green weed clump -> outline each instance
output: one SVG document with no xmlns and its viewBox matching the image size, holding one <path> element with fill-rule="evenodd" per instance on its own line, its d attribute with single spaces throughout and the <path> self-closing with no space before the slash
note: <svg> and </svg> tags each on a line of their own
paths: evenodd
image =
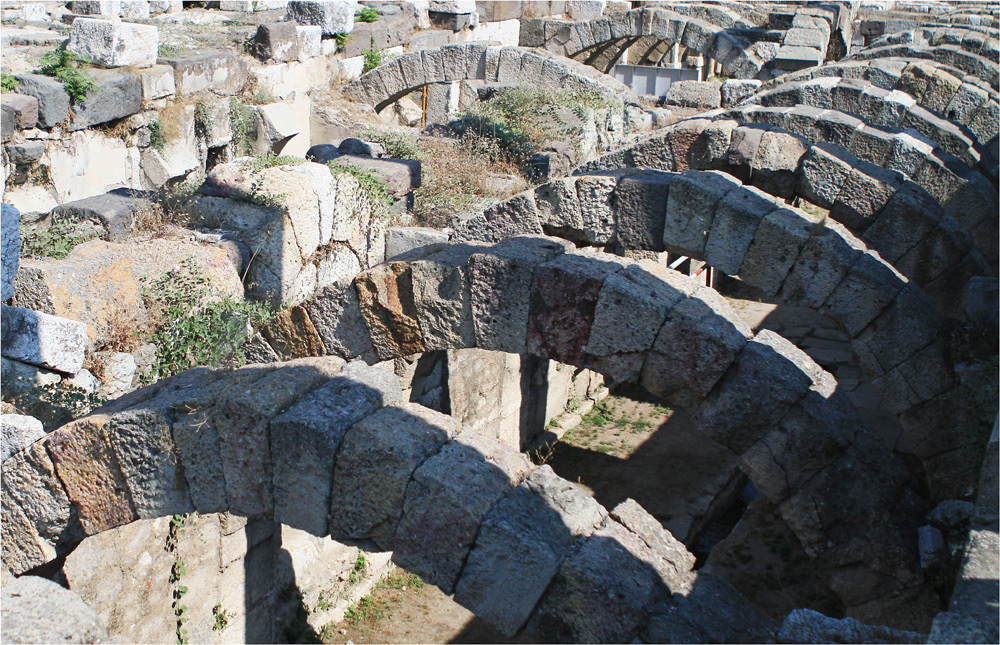
<svg viewBox="0 0 1000 645">
<path fill-rule="evenodd" d="M 355 22 L 372 23 L 379 19 L 379 13 L 374 9 L 370 7 L 362 7 L 355 17 Z"/>
<path fill-rule="evenodd" d="M 19 84 L 18 80 L 12 75 L 5 72 L 0 72 L 0 92 L 5 93 L 10 92 L 14 92 L 17 88 Z"/>
<path fill-rule="evenodd" d="M 252 154 L 252 141 L 256 133 L 255 112 L 252 108 L 233 96 L 230 100 L 230 120 L 234 152 L 236 156 L 244 156 Z"/>
<path fill-rule="evenodd" d="M 184 260 L 176 270 L 161 277 L 144 290 L 144 298 L 152 321 L 149 341 L 157 344 L 157 355 L 150 374 L 156 380 L 199 366 L 219 367 L 242 364 L 245 360 L 242 349 L 248 324 L 255 329 L 265 326 L 274 313 L 267 305 L 255 302 L 240 302 L 228 297 L 212 299 L 207 278 L 189 261 Z"/>
<path fill-rule="evenodd" d="M 256 156 L 253 160 L 249 162 L 248 167 L 251 171 L 256 172 L 268 168 L 284 165 L 297 165 L 305 162 L 305 158 L 285 155 L 277 155 L 272 151 L 269 150 L 262 155 Z"/>
<path fill-rule="evenodd" d="M 388 54 L 385 49 L 377 48 L 375 45 L 374 37 L 371 38 L 371 49 L 363 50 L 362 55 L 364 56 L 363 73 L 366 73 L 386 63 L 396 57 L 392 54 Z"/>
<path fill-rule="evenodd" d="M 21 253 L 22 257 L 47 257 L 55 259 L 63 259 L 77 246 L 98 236 L 97 231 L 84 229 L 76 222 L 65 220 L 57 220 L 53 215 L 53 221 L 47 230 L 33 230 L 22 225 L 21 232 L 22 240 Z"/>
<path fill-rule="evenodd" d="M 397 133 L 387 132 L 367 128 L 361 132 L 361 138 L 366 141 L 371 141 L 379 143 L 385 148 L 387 156 L 396 159 L 424 160 L 428 157 L 415 143 L 406 137 Z"/>
<path fill-rule="evenodd" d="M 42 66 L 39 70 L 40 73 L 57 78 L 63 85 L 69 95 L 71 104 L 76 105 L 84 101 L 88 92 L 94 90 L 96 86 L 85 68 L 88 63 L 86 58 L 64 49 L 57 49 L 44 55 L 41 59 Z"/>
<path fill-rule="evenodd" d="M 388 206 L 394 202 L 386 184 L 372 172 L 349 165 L 339 165 L 332 161 L 327 163 L 327 167 L 335 177 L 346 174 L 352 176 L 359 182 L 361 189 L 370 200 L 374 206 Z"/>
</svg>

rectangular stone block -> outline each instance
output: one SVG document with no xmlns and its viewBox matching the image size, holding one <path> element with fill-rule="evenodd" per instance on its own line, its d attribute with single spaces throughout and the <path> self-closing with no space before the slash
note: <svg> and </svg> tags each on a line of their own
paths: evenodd
<svg viewBox="0 0 1000 645">
<path fill-rule="evenodd" d="M 796 209 L 785 207 L 770 212 L 761 220 L 747 249 L 737 274 L 745 282 L 763 290 L 766 294 L 773 295 L 777 293 L 791 269 L 801 249 L 809 239 L 809 233 L 814 223 Z"/>
<path fill-rule="evenodd" d="M 66 425 L 48 435 L 45 444 L 52 458 L 58 476 L 65 488 L 68 496 L 78 510 L 81 524 L 85 533 L 91 535 L 132 522 L 138 518 L 123 474 L 117 464 L 111 448 L 104 436 L 104 427 L 109 417 L 100 415 L 85 418 Z"/>
<path fill-rule="evenodd" d="M 105 67 L 150 67 L 157 62 L 158 30 L 155 26 L 124 22 L 83 18 L 78 18 L 73 21 L 71 29 L 68 50 L 88 58 L 92 63 Z"/>
<path fill-rule="evenodd" d="M 325 535 L 328 529 L 327 516 L 330 506 L 330 495 L 337 452 L 348 429 L 383 406 L 401 402 L 402 395 L 398 378 L 386 370 L 354 362 L 338 375 L 306 395 L 270 423 L 272 452 L 281 457 L 274 462 L 274 520 L 319 536 Z"/>
<path fill-rule="evenodd" d="M 641 382 L 648 391 L 678 405 L 692 405 L 697 398 L 705 397 L 723 375 L 752 334 L 749 328 L 729 307 L 725 300 L 712 289 L 701 288 L 690 298 L 684 300 L 672 308 L 649 353 L 643 368 Z"/>
<path fill-rule="evenodd" d="M 712 266 L 728 275 L 735 275 L 739 270 L 747 250 L 761 221 L 769 213 L 784 204 L 753 186 L 731 191 L 720 201 L 713 218 L 711 228 L 706 242 L 704 259 Z"/>
<path fill-rule="evenodd" d="M 802 249 L 781 289 L 780 297 L 784 298 L 785 302 L 813 308 L 819 308 L 836 287 L 865 250 L 864 245 L 842 226 L 830 219 L 826 219 L 821 226 L 814 227 L 811 236 Z"/>
<path fill-rule="evenodd" d="M 940 318 L 933 306 L 919 288 L 908 283 L 899 293 L 895 299 L 858 337 L 869 348 L 885 371 L 890 370 L 909 358 L 936 338 L 940 331 Z"/>
<path fill-rule="evenodd" d="M 352 280 L 341 280 L 321 290 L 303 304 L 310 320 L 328 352 L 349 359 L 361 357 L 375 359 L 375 350 L 361 307 L 359 296 Z"/>
<path fill-rule="evenodd" d="M 535 267 L 572 248 L 572 243 L 546 238 L 519 237 L 497 244 L 488 253 L 474 254 L 469 261 L 471 284 L 472 307 L 477 344 L 480 348 L 519 354 L 525 352 L 529 317 L 529 306 L 533 271 Z"/>
<path fill-rule="evenodd" d="M 542 466 L 492 508 L 483 522 L 456 587 L 455 597 L 458 602 L 495 626 L 504 634 L 512 636 L 523 626 L 577 537 L 591 534 L 608 513 L 588 493 L 555 475 L 549 466 Z"/>
<path fill-rule="evenodd" d="M 454 348 L 476 347 L 476 340 L 472 307 L 471 281 L 468 265 L 471 254 L 484 252 L 488 247 L 471 243 L 465 243 L 447 247 L 423 260 L 411 262 L 411 273 L 416 310 L 426 349 L 430 351 Z"/>
<path fill-rule="evenodd" d="M 375 267 L 358 275 L 355 279 L 361 310 L 377 354 L 384 359 L 411 355 L 425 351 L 425 347 L 417 316 L 414 300 L 412 276 L 408 263 L 393 262 Z"/>
<path fill-rule="evenodd" d="M 713 171 L 706 172 L 688 171 L 671 180 L 664 221 L 663 248 L 668 251 L 698 258 L 704 258 L 705 247 L 717 206 L 727 193 L 741 186 L 737 180 L 728 175 Z"/>
<path fill-rule="evenodd" d="M 383 408 L 352 426 L 345 434 L 337 458 L 330 497 L 329 534 L 336 539 L 372 539 L 383 551 L 392 549 L 397 525 L 402 514 L 404 497 L 413 472 L 457 434 L 458 426 L 453 418 L 412 403 L 401 403 Z"/>
<path fill-rule="evenodd" d="M 663 251 L 665 242 L 664 221 L 667 214 L 668 196 L 668 189 L 676 174 L 653 170 L 647 170 L 631 175 L 625 176 L 619 181 L 612 200 L 615 215 L 617 243 L 625 249 L 636 250 Z"/>
<path fill-rule="evenodd" d="M 646 353 L 652 346 L 669 312 L 677 303 L 691 295 L 696 289 L 695 283 L 678 272 L 667 269 L 649 260 L 625 266 L 623 271 L 607 277 L 599 294 L 589 340 L 586 345 L 587 363 L 614 383 L 638 382 Z"/>
<path fill-rule="evenodd" d="M 536 268 L 533 277 L 526 350 L 533 355 L 579 366 L 583 364 L 584 350 L 589 340 L 599 293 L 605 279 L 623 268 L 621 264 L 578 255 L 563 255 Z"/>
<path fill-rule="evenodd" d="M 87 325 L 81 322 L 23 308 L 3 305 L 2 313 L 2 353 L 4 357 L 74 375 L 82 368 L 86 349 L 88 344 Z"/>
</svg>

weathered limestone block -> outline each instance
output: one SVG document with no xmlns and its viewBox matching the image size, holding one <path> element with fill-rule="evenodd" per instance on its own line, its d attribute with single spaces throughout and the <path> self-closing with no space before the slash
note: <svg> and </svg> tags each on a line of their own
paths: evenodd
<svg viewBox="0 0 1000 645">
<path fill-rule="evenodd" d="M 888 307 L 857 337 L 874 355 L 876 359 L 885 371 L 892 369 L 930 343 L 939 334 L 940 318 L 934 307 L 920 289 L 907 283 Z"/>
<path fill-rule="evenodd" d="M 2 235 L 2 289 L 0 289 L 0 301 L 7 302 L 14 294 L 14 280 L 19 268 L 20 249 L 21 245 L 20 224 L 20 211 L 8 204 L 1 204 L 0 209 L 0 235 Z"/>
<path fill-rule="evenodd" d="M 34 417 L 17 414 L 4 414 L 0 423 L 0 462 L 6 461 L 9 457 L 23 450 L 37 440 L 45 436 L 41 422 Z"/>
<path fill-rule="evenodd" d="M 750 447 L 758 438 L 780 420 L 789 406 L 805 393 L 821 370 L 807 355 L 779 335 L 763 329 L 745 345 L 730 368 L 699 409 L 696 421 L 700 430 L 717 442 L 740 454 Z M 768 405 L 760 405 L 760 401 L 768 401 Z"/>
<path fill-rule="evenodd" d="M 417 317 L 417 311 L 414 300 L 412 273 L 408 263 L 402 262 L 394 262 L 374 267 L 358 275 L 355 280 L 362 312 L 376 351 L 381 358 L 385 359 L 425 352 L 424 340 Z"/>
<path fill-rule="evenodd" d="M 38 123 L 39 107 L 39 101 L 36 97 L 18 93 L 5 92 L 0 99 L 5 111 L 9 109 L 11 116 L 10 127 L 23 130 L 33 128 Z M 5 123 L 5 131 L 9 124 Z"/>
<path fill-rule="evenodd" d="M 86 99 L 81 103 L 72 107 L 73 115 L 67 127 L 68 131 L 79 130 L 118 119 L 138 113 L 142 108 L 143 95 L 141 78 L 138 73 L 116 70 L 94 70 L 91 74 L 96 87 L 87 93 Z"/>
<path fill-rule="evenodd" d="M 270 23 L 259 25 L 254 38 L 254 56 L 263 61 L 269 61 L 279 63 L 297 59 L 299 55 L 298 46 L 298 26 L 290 21 L 285 23 Z"/>
<path fill-rule="evenodd" d="M 60 124 L 66 119 L 70 105 L 69 95 L 66 91 L 62 83 L 55 78 L 38 74 L 19 74 L 15 77 L 18 82 L 17 93 L 37 99 L 37 125 L 43 129 L 49 129 Z"/>
<path fill-rule="evenodd" d="M 712 266 L 728 275 L 734 275 L 738 273 L 748 248 L 762 219 L 771 212 L 783 206 L 783 202 L 753 186 L 746 186 L 741 189 L 730 191 L 719 203 L 712 220 L 711 229 L 706 242 L 704 259 Z"/>
<path fill-rule="evenodd" d="M 88 606 L 77 594 L 45 578 L 33 576 L 24 576 L 16 579 L 12 577 L 4 579 L 2 599 L 4 607 L 4 641 L 25 643 L 44 642 L 87 643 L 101 642 L 109 638 L 109 632 L 101 622 L 96 611 Z"/>
<path fill-rule="evenodd" d="M 383 406 L 400 403 L 402 395 L 398 378 L 390 372 L 358 363 L 352 363 L 327 382 L 306 395 L 270 423 L 272 451 L 282 458 L 275 460 L 274 473 L 275 520 L 319 536 L 325 535 L 328 529 L 327 516 L 330 506 L 330 495 L 337 452 L 348 429 Z"/>
<path fill-rule="evenodd" d="M 96 415 L 72 422 L 49 434 L 43 443 L 52 457 L 56 472 L 79 515 L 80 522 L 85 533 L 90 535 L 138 520 L 124 474 L 118 466 L 111 447 L 104 436 L 103 430 L 109 418 L 105 415 Z"/>
<path fill-rule="evenodd" d="M 638 382 L 646 353 L 652 346 L 668 312 L 679 302 L 693 293 L 696 288 L 695 284 L 678 272 L 666 269 L 650 261 L 627 265 L 624 270 L 608 277 L 601 288 L 594 314 L 594 319 L 586 349 L 588 364 L 615 383 Z"/>
<path fill-rule="evenodd" d="M 895 264 L 911 249 L 934 233 L 943 214 L 939 204 L 924 190 L 912 182 L 906 182 L 889 199 L 876 218 L 865 231 L 863 239 L 871 248 L 878 249 L 879 254 L 888 262 Z"/>
<path fill-rule="evenodd" d="M 170 425 L 166 418 L 152 411 L 132 410 L 114 414 L 103 428 L 125 479 L 137 516 L 146 519 L 194 511 L 194 507 L 188 495 L 175 446 L 172 439 Z"/>
<path fill-rule="evenodd" d="M 472 547 L 482 520 L 497 501 L 512 490 L 532 469 L 530 462 L 514 448 L 474 431 L 468 431 L 460 435 L 415 471 L 407 490 L 402 519 L 396 533 L 393 559 L 408 570 L 437 585 L 446 593 L 452 593 L 466 556 Z"/>
<path fill-rule="evenodd" d="M 679 172 L 687 171 L 692 168 L 692 151 L 703 130 L 711 126 L 713 122 L 706 119 L 692 119 L 681 122 L 674 127 L 668 140 L 669 147 L 673 162 L 669 169 Z"/>
<path fill-rule="evenodd" d="M 718 108 L 721 104 L 721 84 L 709 81 L 678 81 L 671 84 L 666 96 L 666 104 L 684 107 L 708 109 Z"/>
<path fill-rule="evenodd" d="M 529 322 L 529 308 L 533 271 L 535 267 L 572 248 L 572 243 L 557 239 L 528 237 L 517 237 L 497 244 L 487 253 L 475 254 L 469 258 L 470 293 L 472 301 L 473 324 L 476 336 L 476 347 L 521 354 L 526 352 L 526 339 Z"/>
<path fill-rule="evenodd" d="M 785 302 L 813 308 L 819 308 L 865 251 L 864 245 L 840 224 L 827 218 L 821 225 L 814 226 L 809 239 L 803 247 L 782 287 L 781 294 Z"/>
<path fill-rule="evenodd" d="M 771 211 L 761 220 L 747 249 L 737 273 L 742 280 L 772 295 L 778 292 L 790 271 L 802 248 L 809 239 L 813 224 L 800 210 L 785 207 Z"/>
<path fill-rule="evenodd" d="M 472 299 L 468 263 L 471 255 L 486 250 L 484 246 L 468 243 L 463 243 L 446 247 L 424 259 L 410 262 L 415 306 L 426 349 L 430 351 L 453 348 L 477 346 L 472 309 Z"/>
<path fill-rule="evenodd" d="M 339 33 L 350 33 L 354 27 L 354 17 L 358 4 L 357 0 L 326 0 L 322 1 L 310 0 L 289 0 L 287 9 L 289 19 L 294 21 L 301 25 L 316 25 L 322 27 L 323 35 L 328 36 Z"/>
<path fill-rule="evenodd" d="M 513 635 L 521 628 L 577 538 L 591 534 L 608 513 L 592 497 L 576 486 L 556 476 L 548 465 L 536 470 L 512 492 L 495 504 L 483 522 L 456 587 L 455 600 L 497 627 L 504 634 Z"/>
<path fill-rule="evenodd" d="M 175 93 L 179 96 L 190 95 L 206 90 L 219 95 L 228 96 L 236 94 L 243 89 L 248 77 L 247 64 L 230 50 L 198 50 L 182 58 L 166 58 L 162 62 L 174 68 Z"/>
<path fill-rule="evenodd" d="M 4 357 L 44 367 L 69 374 L 74 374 L 82 368 L 87 344 L 87 327 L 84 323 L 24 308 L 3 306 L 2 325 L 2 353 Z"/>
<path fill-rule="evenodd" d="M 768 192 L 782 198 L 789 199 L 795 195 L 796 175 L 800 160 L 809 147 L 803 138 L 786 132 L 767 132 L 762 135 L 759 146 L 750 164 L 753 183 Z"/>
<path fill-rule="evenodd" d="M 641 382 L 648 391 L 658 396 L 668 397 L 679 405 L 686 406 L 692 403 L 690 399 L 691 393 L 698 397 L 705 397 L 726 371 L 746 342 L 752 335 L 749 328 L 729 307 L 725 300 L 712 289 L 701 288 L 692 297 L 682 301 L 671 310 L 648 355 L 643 369 Z"/>
<path fill-rule="evenodd" d="M 87 57 L 95 64 L 107 67 L 150 67 L 156 63 L 158 42 L 158 30 L 155 26 L 132 23 L 84 18 L 77 18 L 72 25 L 68 50 Z"/>
<path fill-rule="evenodd" d="M 778 642 L 785 643 L 866 642 L 905 643 L 924 641 L 924 634 L 894 629 L 882 626 L 873 626 L 864 624 L 852 618 L 834 619 L 809 609 L 795 609 L 784 620 L 777 635 Z"/>
<path fill-rule="evenodd" d="M 367 156 L 351 155 L 344 155 L 334 159 L 333 164 L 340 166 L 344 165 L 356 167 L 372 173 L 383 181 L 391 194 L 397 198 L 401 198 L 410 193 L 421 186 L 421 162 L 417 160 L 391 159 L 378 159 Z"/>
<path fill-rule="evenodd" d="M 354 425 L 344 436 L 334 469 L 329 520 L 330 535 L 336 539 L 354 539 L 371 538 L 381 549 L 392 549 L 397 526 L 403 512 L 404 495 L 413 472 L 458 433 L 458 424 L 450 417 L 413 403 L 402 403 L 383 408 Z"/>
<path fill-rule="evenodd" d="M 544 230 L 554 230 L 559 232 L 563 237 L 576 234 L 583 229 L 583 223 L 580 211 L 580 202 L 577 192 L 577 177 L 567 177 L 549 181 L 533 191 L 536 209 L 539 221 Z"/>
<path fill-rule="evenodd" d="M 724 173 L 716 172 L 687 171 L 672 180 L 666 206 L 663 247 L 670 252 L 702 258 L 717 206 L 726 194 L 742 186 L 739 181 Z"/>
<path fill-rule="evenodd" d="M 906 180 L 900 173 L 859 160 L 844 182 L 843 189 L 830 210 L 832 217 L 860 235 L 867 229 Z"/>
<path fill-rule="evenodd" d="M 303 305 L 315 330 L 320 336 L 327 351 L 349 359 L 359 357 L 366 358 L 375 356 L 375 352 L 365 319 L 362 313 L 358 293 L 351 279 L 343 279 L 320 290 Z"/>
<path fill-rule="evenodd" d="M 58 206 L 53 210 L 51 215 L 62 220 L 87 221 L 93 222 L 103 229 L 102 238 L 111 241 L 117 241 L 131 233 L 133 223 L 141 211 L 153 208 L 152 202 L 139 194 L 133 195 L 126 191 L 113 192 L 65 203 Z"/>
<path fill-rule="evenodd" d="M 564 561 L 541 601 L 530 623 L 532 630 L 547 641 L 594 642 L 629 642 L 642 625 L 652 603 L 669 598 L 672 593 L 687 588 L 682 583 L 673 588 L 661 577 L 660 570 L 673 569 L 673 564 L 666 561 L 640 537 L 610 518 Z"/>
<path fill-rule="evenodd" d="M 102 346 L 115 331 L 116 326 L 124 324 L 139 324 L 145 321 L 147 316 L 131 260 L 116 244 L 95 240 L 78 246 L 62 260 L 43 259 L 24 259 L 16 278 L 14 304 L 84 323 L 86 330 L 86 343 L 91 346 Z"/>
<path fill-rule="evenodd" d="M 537 235 L 543 232 L 531 193 L 525 192 L 489 207 L 480 215 L 473 216 L 457 226 L 453 239 L 466 240 L 477 240 L 496 243 L 517 235 Z"/>
<path fill-rule="evenodd" d="M 582 366 L 585 349 L 589 340 L 599 293 L 606 278 L 623 269 L 622 264 L 574 254 L 566 254 L 535 268 L 533 277 L 526 348 L 533 355 L 575 365 Z"/>
<path fill-rule="evenodd" d="M 576 189 L 579 200 L 581 217 L 584 234 L 588 242 L 595 245 L 606 244 L 613 239 L 616 231 L 615 212 L 612 206 L 612 196 L 616 188 L 620 173 L 613 172 L 579 177 L 576 183 Z"/>
<path fill-rule="evenodd" d="M 854 167 L 858 161 L 856 157 L 831 144 L 821 143 L 808 149 L 801 162 L 799 174 L 799 192 L 806 199 L 824 208 L 831 208 L 836 201 L 852 174 Z"/>
<path fill-rule="evenodd" d="M 273 511 L 272 460 L 269 444 L 269 423 L 276 415 L 310 390 L 338 374 L 343 364 L 341 359 L 333 357 L 299 359 L 280 364 L 272 369 L 249 389 L 235 389 L 220 399 L 210 415 L 219 439 L 219 454 L 226 485 L 226 494 L 231 512 L 249 517 L 266 516 Z"/>
<path fill-rule="evenodd" d="M 851 337 L 856 336 L 893 301 L 898 293 L 908 281 L 891 266 L 882 261 L 876 254 L 869 251 L 861 256 L 826 300 L 821 311 L 840 323 Z"/>
<path fill-rule="evenodd" d="M 668 189 L 676 174 L 655 170 L 647 170 L 620 178 L 612 200 L 616 224 L 616 237 L 619 244 L 625 249 L 662 251 L 664 243 L 664 219 L 668 210 Z"/>
<path fill-rule="evenodd" d="M 36 442 L 5 460 L 3 467 L 2 492 L 5 507 L 17 506 L 19 514 L 31 528 L 31 532 L 44 550 L 51 551 L 53 545 L 68 541 L 82 536 L 77 517 L 66 491 L 56 474 L 54 465 L 42 442 Z"/>
</svg>

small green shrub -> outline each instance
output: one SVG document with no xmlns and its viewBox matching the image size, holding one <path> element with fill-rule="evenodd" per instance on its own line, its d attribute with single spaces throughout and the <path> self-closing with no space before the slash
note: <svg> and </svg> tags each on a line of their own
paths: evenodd
<svg viewBox="0 0 1000 645">
<path fill-rule="evenodd" d="M 242 346 L 248 321 L 255 329 L 264 326 L 273 315 L 273 311 L 262 303 L 235 301 L 228 297 L 211 301 L 207 278 L 188 260 L 184 260 L 176 269 L 153 282 L 143 293 L 147 308 L 153 320 L 149 341 L 157 344 L 157 356 L 150 373 L 158 380 L 197 366 L 240 365 L 244 360 Z"/>
<path fill-rule="evenodd" d="M 336 43 L 338 51 L 342 51 L 351 38 L 351 34 L 347 33 L 335 33 L 333 37 Z"/>
<path fill-rule="evenodd" d="M 375 46 L 374 37 L 371 38 L 371 49 L 363 50 L 362 54 L 364 58 L 363 73 L 366 73 L 386 63 L 396 57 L 392 54 L 387 54 L 386 51 Z"/>
<path fill-rule="evenodd" d="M 0 72 L 0 92 L 4 93 L 8 92 L 12 92 L 16 90 L 19 84 L 18 80 L 11 75 L 5 72 Z"/>
<path fill-rule="evenodd" d="M 402 135 L 394 133 L 381 131 L 368 128 L 362 131 L 361 138 L 367 141 L 371 141 L 379 143 L 384 147 L 388 156 L 397 159 L 424 160 L 427 156 L 414 142 Z"/>
<path fill-rule="evenodd" d="M 232 132 L 232 143 L 236 157 L 252 154 L 252 140 L 256 134 L 256 121 L 254 109 L 234 97 L 230 99 L 230 121 Z"/>
<path fill-rule="evenodd" d="M 236 614 L 229 614 L 219 603 L 213 607 L 213 614 L 215 622 L 212 629 L 214 631 L 221 631 L 225 630 L 229 623 L 230 619 L 234 618 Z"/>
<path fill-rule="evenodd" d="M 269 150 L 262 155 L 257 156 L 247 165 L 251 171 L 256 172 L 268 168 L 284 165 L 297 165 L 305 162 L 305 158 L 285 155 L 278 156 L 272 151 Z"/>
<path fill-rule="evenodd" d="M 150 133 L 150 146 L 162 154 L 166 144 L 166 138 L 161 120 L 158 119 L 147 126 Z"/>
<path fill-rule="evenodd" d="M 379 13 L 374 9 L 370 7 L 362 7 L 355 17 L 355 22 L 372 23 L 379 19 Z"/>
<path fill-rule="evenodd" d="M 53 215 L 53 221 L 47 230 L 35 230 L 22 226 L 22 240 L 21 253 L 22 257 L 47 257 L 55 259 L 63 259 L 78 245 L 97 237 L 97 231 L 82 229 L 77 222 L 62 220 L 57 220 Z"/>
<path fill-rule="evenodd" d="M 158 58 L 173 58 L 181 54 L 185 50 L 178 46 L 170 44 L 160 44 L 158 47 Z"/>
<path fill-rule="evenodd" d="M 40 73 L 57 78 L 64 86 L 69 95 L 71 104 L 76 105 L 84 101 L 88 92 L 97 88 L 86 70 L 87 59 L 65 49 L 57 49 L 44 55 L 41 59 L 42 66 L 39 70 Z"/>
<path fill-rule="evenodd" d="M 385 183 L 370 171 L 348 165 L 338 165 L 334 162 L 328 162 L 327 165 L 331 173 L 335 176 L 346 174 L 354 177 L 360 184 L 362 190 L 374 205 L 391 205 L 394 201 Z"/>
</svg>

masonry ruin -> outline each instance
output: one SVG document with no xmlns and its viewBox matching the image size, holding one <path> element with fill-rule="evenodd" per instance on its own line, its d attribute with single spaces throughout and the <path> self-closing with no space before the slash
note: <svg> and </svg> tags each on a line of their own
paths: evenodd
<svg viewBox="0 0 1000 645">
<path fill-rule="evenodd" d="M 770 2 L 327 0 L 2 2 L 2 424 L 0 638 L 6 642 L 345 642 L 346 625 L 398 569 L 449 597 L 508 642 L 997 642 L 1000 600 L 998 517 L 998 270 L 1000 234 L 1000 8 L 991 3 L 934 1 Z M 463 642 L 458 629 L 423 638 Z M 398 637 L 374 631 L 370 643 Z"/>
</svg>

